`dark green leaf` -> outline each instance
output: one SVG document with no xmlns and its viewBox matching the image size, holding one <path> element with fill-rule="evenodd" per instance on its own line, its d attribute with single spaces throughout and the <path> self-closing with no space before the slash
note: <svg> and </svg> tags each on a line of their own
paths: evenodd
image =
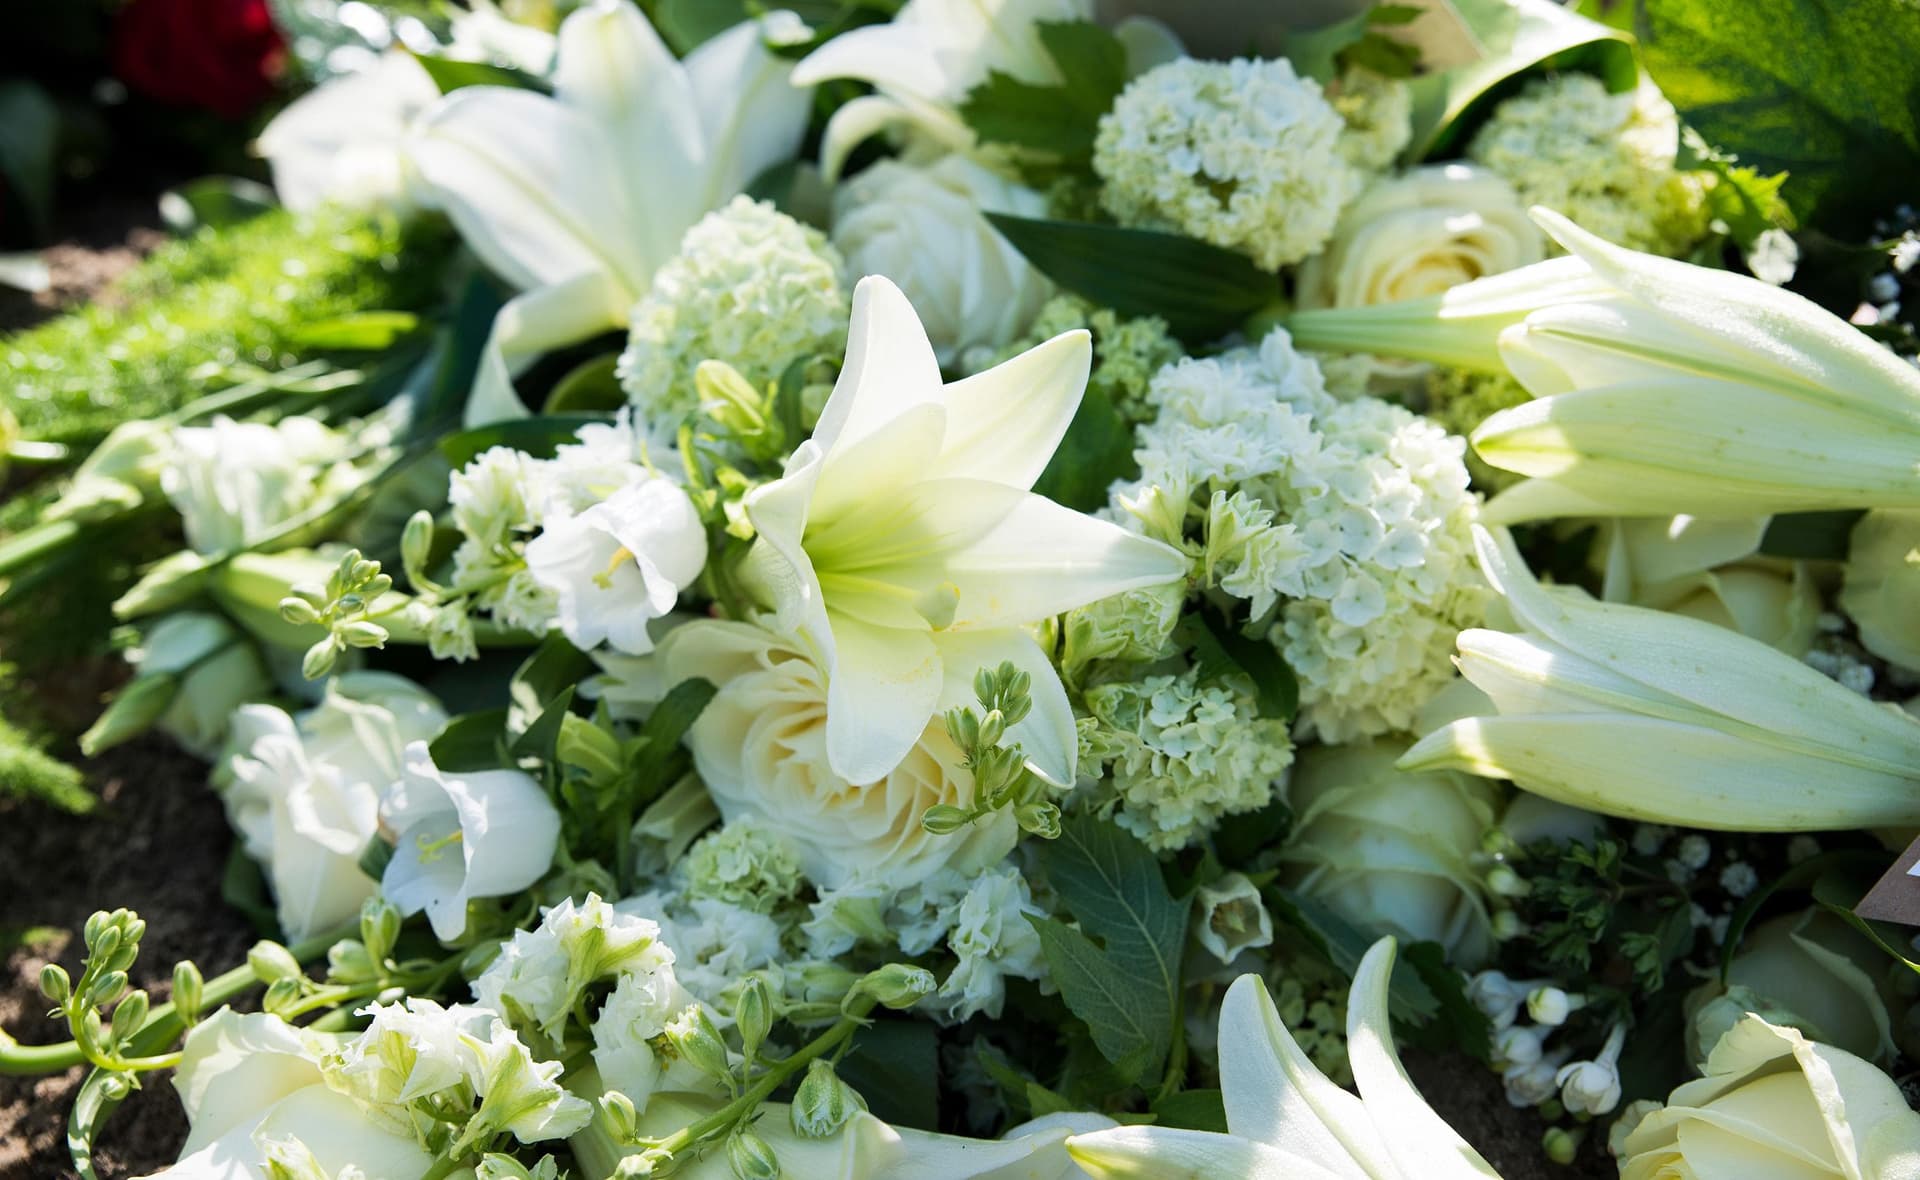
<svg viewBox="0 0 1920 1180">
<path fill-rule="evenodd" d="M 296 347 L 326 350 L 385 350 L 420 328 L 420 319 L 415 313 L 395 311 L 368 311 L 302 324 L 293 329 L 291 340 Z"/>
<path fill-rule="evenodd" d="M 1624 33 L 1576 15 L 1551 0 L 1461 0 L 1445 10 L 1464 22 L 1464 38 L 1484 51 L 1474 62 L 1420 76 L 1411 83 L 1414 95 L 1413 136 L 1407 159 L 1441 158 L 1463 144 L 1492 105 L 1522 85 L 1529 76 L 1546 71 L 1583 70 L 1597 75 L 1615 92 L 1630 90 L 1640 75 L 1630 38 Z M 1422 40 L 1449 28 L 1443 20 L 1408 29 L 1426 61 L 1446 60 L 1447 52 Z"/>
<path fill-rule="evenodd" d="M 1114 34 L 1098 24 L 1088 21 L 1042 21 L 1035 26 L 1041 44 L 1058 67 L 1065 84 L 1063 88 L 1066 98 L 1075 108 L 1094 119 L 1107 112 L 1127 81 L 1126 50 Z"/>
<path fill-rule="evenodd" d="M 1031 84 L 996 70 L 970 92 L 959 108 L 960 116 L 983 142 L 1006 144 L 1074 160 L 1090 158 L 1096 123 L 1065 100 L 1063 87 Z"/>
<path fill-rule="evenodd" d="M 5 214 L 4 202 L 11 201 L 23 212 L 36 237 L 47 232 L 54 207 L 55 162 L 59 135 L 59 112 L 49 95 L 37 83 L 16 79 L 0 83 L 0 214 Z"/>
<path fill-rule="evenodd" d="M 1198 1089 L 1177 1092 L 1155 1101 L 1152 1106 L 1157 1125 L 1224 1134 L 1228 1132 L 1222 1091 L 1215 1089 Z"/>
<path fill-rule="evenodd" d="M 1132 426 L 1119 414 L 1105 390 L 1090 385 L 1052 458 L 1033 487 L 1034 492 L 1077 511 L 1091 512 L 1107 505 L 1109 488 L 1115 480 L 1130 478 L 1139 470 L 1132 457 L 1134 437 Z"/>
<path fill-rule="evenodd" d="M 1248 637 L 1216 613 L 1206 610 L 1201 616 L 1218 647 L 1251 681 L 1255 690 L 1260 718 L 1290 721 L 1298 710 L 1299 686 L 1296 678 L 1275 647 L 1270 643 Z"/>
<path fill-rule="evenodd" d="M 1028 260 L 1062 286 L 1125 316 L 1161 316 L 1175 334 L 1193 343 L 1206 343 L 1237 328 L 1250 314 L 1280 299 L 1279 282 L 1242 255 L 1180 235 L 1087 223 L 1030 219 L 989 212 L 986 217 Z"/>
<path fill-rule="evenodd" d="M 716 35 L 750 17 L 750 6 L 742 0 L 661 0 L 650 6 L 650 15 L 661 36 L 675 53 L 683 57 Z"/>
<path fill-rule="evenodd" d="M 564 692 L 574 688 L 581 679 L 596 669 L 593 661 L 558 633 L 547 636 L 515 673 L 509 685 L 508 729 L 521 733 L 546 711 L 547 705 Z"/>
<path fill-rule="evenodd" d="M 1317 900 L 1271 885 L 1264 893 L 1274 920 L 1290 926 L 1307 937 L 1339 970 L 1351 977 L 1377 936 L 1362 931 Z M 1395 1017 L 1417 1025 L 1433 1017 L 1441 1003 L 1403 956 L 1396 958 L 1389 986 L 1389 1008 Z"/>
<path fill-rule="evenodd" d="M 626 396 L 617 377 L 618 353 L 608 353 L 581 363 L 561 377 L 550 392 L 544 409 L 549 414 L 577 412 L 615 412 L 626 404 Z"/>
<path fill-rule="evenodd" d="M 391 863 L 395 850 L 394 846 L 376 834 L 363 849 L 357 863 L 362 873 L 370 879 L 377 881 L 383 879 L 387 866 Z"/>
<path fill-rule="evenodd" d="M 646 741 L 635 757 L 632 769 L 642 800 L 650 799 L 666 788 L 668 781 L 667 771 L 679 753 L 682 739 L 717 691 L 713 683 L 704 679 L 691 679 L 682 682 L 669 691 L 647 720 L 643 731 Z"/>
<path fill-rule="evenodd" d="M 443 95 L 470 86 L 483 85 L 543 91 L 547 88 L 537 77 L 524 71 L 485 62 L 457 60 L 436 55 L 415 53 L 416 58 Z"/>
<path fill-rule="evenodd" d="M 1096 1044 L 1109 1061 L 1117 1062 L 1146 1045 L 1146 1069 L 1155 1069 L 1167 1050 L 1179 1011 L 1179 990 L 1189 907 L 1169 893 L 1155 857 L 1145 845 L 1110 822 L 1085 815 L 1066 820 L 1060 838 L 1042 844 L 1039 854 L 1044 871 L 1066 910 L 1080 923 L 1080 932 L 1050 919 L 1033 920 L 1057 983 L 1068 1006 L 1087 1023 Z"/>
<path fill-rule="evenodd" d="M 432 379 L 425 394 L 420 419 L 437 430 L 443 421 L 456 420 L 472 390 L 485 342 L 504 299 L 501 290 L 487 277 L 476 269 L 460 288 L 449 323 L 439 333 L 433 362 Z"/>
<path fill-rule="evenodd" d="M 555 744 L 565 719 L 569 714 L 576 687 L 570 684 L 553 698 L 533 722 L 513 741 L 509 753 L 516 758 L 531 757 L 550 764 L 553 760 Z"/>
<path fill-rule="evenodd" d="M 1684 118 L 1710 142 L 1762 173 L 1788 172 L 1787 200 L 1801 220 L 1858 238 L 1866 220 L 1909 198 L 1920 184 L 1920 121 L 1914 105 L 1920 96 L 1920 8 L 1904 3 L 1862 3 L 1857 0 L 1800 0 L 1762 5 L 1728 0 L 1640 0 L 1637 24 L 1646 68 Z"/>
<path fill-rule="evenodd" d="M 839 1076 L 865 1098 L 872 1113 L 887 1123 L 924 1130 L 939 1129 L 937 1033 L 933 1026 L 923 1021 L 878 1019 L 856 1033 L 849 1053 L 836 1065 Z"/>
<path fill-rule="evenodd" d="M 1447 963 L 1444 947 L 1430 940 L 1404 946 L 1398 959 L 1412 967 L 1420 980 L 1438 1000 L 1439 1019 L 1427 1022 L 1423 1031 L 1434 1034 L 1427 1047 L 1435 1051 L 1458 1050 L 1482 1061 L 1488 1060 L 1491 1052 L 1491 1025 L 1487 1017 L 1471 1002 L 1466 993 L 1466 980 L 1462 973 Z"/>
<path fill-rule="evenodd" d="M 1224 866 L 1236 868 L 1246 865 L 1261 852 L 1278 845 L 1291 828 L 1295 815 L 1283 797 L 1277 796 L 1264 807 L 1249 814 L 1235 816 L 1230 823 L 1222 824 L 1214 833 L 1214 846 L 1219 860 Z"/>
<path fill-rule="evenodd" d="M 560 445 L 574 442 L 581 426 L 609 420 L 603 415 L 581 414 L 559 414 L 505 420 L 465 430 L 441 440 L 439 450 L 455 468 L 463 466 L 480 453 L 494 446 L 504 446 L 523 451 L 538 458 L 551 458 Z"/>
<path fill-rule="evenodd" d="M 1840 561 L 1847 557 L 1852 529 L 1865 514 L 1865 510 L 1834 510 L 1776 515 L 1768 524 L 1760 544 L 1760 552 L 1768 556 L 1797 560 Z"/>
<path fill-rule="evenodd" d="M 501 768 L 511 764 L 506 751 L 508 709 L 500 708 L 454 717 L 429 746 L 434 765 L 445 772 L 459 773 Z"/>
<path fill-rule="evenodd" d="M 222 901 L 245 917 L 254 930 L 263 937 L 278 938 L 280 934 L 276 911 L 259 865 L 236 843 L 231 848 L 222 872 L 220 895 Z"/>
</svg>

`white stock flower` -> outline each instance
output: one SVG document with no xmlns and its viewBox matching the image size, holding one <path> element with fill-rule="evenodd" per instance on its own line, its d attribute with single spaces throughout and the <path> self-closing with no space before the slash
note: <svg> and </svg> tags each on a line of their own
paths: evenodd
<svg viewBox="0 0 1920 1180">
<path fill-rule="evenodd" d="M 404 914 L 426 912 L 435 935 L 446 942 L 458 938 L 466 929 L 468 900 L 516 893 L 537 881 L 551 865 L 559 838 L 560 816 L 538 781 L 522 771 L 508 769 L 459 773 L 444 772 L 435 766 L 425 742 L 413 742 L 404 752 L 403 775 L 380 803 L 380 819 L 395 834 L 395 850 L 381 880 L 381 892 Z"/>
<path fill-rule="evenodd" d="M 1766 1177 L 1779 1180 L 1911 1180 L 1920 1174 L 1920 1116 L 1911 1109 L 1897 1084 L 1869 1062 L 1751 1015 L 1731 1028 L 1710 1052 L 1703 1077 L 1674 1089 L 1665 1106 L 1645 1115 L 1624 1139 L 1619 1153 L 1621 1180 L 1693 1180 L 1721 1176 Z"/>
<path fill-rule="evenodd" d="M 1466 164 L 1427 165 L 1373 183 L 1345 212 L 1325 249 L 1300 265 L 1295 292 L 1301 308 L 1362 306 L 1437 295 L 1457 285 L 1540 261 L 1544 255 L 1544 236 L 1532 223 L 1511 186 L 1494 173 Z M 1385 373 L 1404 374 L 1425 367 L 1416 362 L 1375 362 Z"/>
<path fill-rule="evenodd" d="M 556 625 L 576 646 L 586 650 L 604 643 L 626 654 L 643 654 L 652 648 L 647 625 L 671 611 L 681 590 L 697 579 L 707 559 L 707 536 L 696 509 L 684 490 L 664 477 L 649 476 L 576 515 L 564 513 L 547 517 L 542 532 L 526 545 L 526 565 L 533 579 L 556 595 Z"/>
<path fill-rule="evenodd" d="M 974 146 L 974 134 L 959 115 L 959 104 L 994 70 L 1033 84 L 1059 84 L 1059 70 L 1038 39 L 1037 26 L 1040 21 L 1085 20 L 1092 16 L 1093 0 L 909 0 L 890 22 L 846 31 L 831 39 L 794 67 L 794 85 L 809 86 L 846 77 L 871 84 L 878 93 L 842 103 L 829 121 L 822 146 L 822 166 L 829 180 L 836 179 L 849 153 L 865 139 L 884 130 L 902 128 L 934 151 L 965 151 Z"/>
<path fill-rule="evenodd" d="M 201 554 L 216 554 L 242 548 L 312 507 L 329 487 L 354 478 L 341 437 L 314 418 L 293 415 L 274 425 L 237 421 L 217 415 L 207 426 L 177 428 L 160 474 L 160 486 L 181 517 L 188 545 Z"/>
<path fill-rule="evenodd" d="M 476 1002 L 500 1014 L 518 1031 L 544 1036 L 557 1045 L 564 1023 L 587 988 L 601 979 L 634 976 L 649 978 L 663 973 L 670 980 L 674 954 L 661 941 L 658 923 L 621 912 L 591 892 L 581 904 L 568 899 L 545 910 L 537 928 L 518 930 L 472 985 Z"/>
<path fill-rule="evenodd" d="M 722 997 L 748 973 L 773 967 L 791 958 L 783 952 L 781 925 L 771 916 L 714 898 L 687 896 L 682 890 L 653 890 L 616 904 L 620 913 L 647 917 L 659 925 L 661 943 L 673 951 L 673 979 L 688 995 L 713 1008 L 721 1008 Z M 727 1023 L 717 1010 L 713 1015 L 721 1024 Z"/>
<path fill-rule="evenodd" d="M 323 1034 L 289 1025 L 278 1017 L 259 1013 L 240 1014 L 224 1007 L 189 1030 L 173 1080 L 190 1124 L 178 1161 L 155 1177 L 266 1180 L 270 1145 L 292 1139 L 302 1144 L 330 1177 L 356 1167 L 369 1176 L 407 1180 L 426 1175 L 434 1158 L 409 1135 L 369 1126 L 365 1108 L 353 1098 L 327 1087 L 320 1064 L 321 1058 L 350 1039 L 346 1034 Z"/>
<path fill-rule="evenodd" d="M 1801 662 L 1758 641 L 1703 621 L 1642 608 L 1592 601 L 1578 591 L 1547 589 L 1533 580 L 1509 537 L 1476 530 L 1481 567 L 1504 595 L 1518 631 L 1466 630 L 1459 635 L 1459 668 L 1490 697 L 1499 715 L 1459 719 L 1420 740 L 1398 763 L 1407 770 L 1452 769 L 1511 780 L 1529 791 L 1605 814 L 1692 827 L 1754 831 L 1801 831 L 1920 824 L 1920 722 L 1849 691 Z"/>
<path fill-rule="evenodd" d="M 980 1013 L 998 1019 L 1004 1004 L 1006 978 L 1040 979 L 1046 972 L 1040 939 L 1028 916 L 1043 916 L 1046 911 L 1034 902 L 1026 879 L 1016 866 L 1004 863 L 978 874 L 946 918 L 950 926 L 945 940 L 958 961 L 937 992 L 924 1003 L 956 1023 Z"/>
<path fill-rule="evenodd" d="M 809 93 L 789 84 L 787 64 L 766 51 L 758 22 L 745 22 L 705 42 L 683 61 L 677 61 L 636 6 L 619 0 L 597 0 L 568 16 L 559 31 L 552 95 L 495 86 L 467 86 L 447 96 L 419 122 L 407 145 L 429 201 L 446 211 L 474 253 L 507 281 L 527 292 L 501 309 L 468 413 L 469 422 L 526 413 L 511 388 L 511 369 L 541 352 L 625 323 L 630 308 L 648 288 L 653 271 L 674 257 L 688 228 L 797 149 L 810 107 Z"/>
<path fill-rule="evenodd" d="M 404 210 L 413 203 L 402 143 L 413 120 L 441 97 L 439 88 L 418 60 L 405 50 L 385 52 L 365 70 L 328 79 L 284 108 L 259 134 L 255 147 L 270 167 L 276 193 L 287 208 L 305 212 L 332 201 L 349 207 Z"/>
<path fill-rule="evenodd" d="M 1399 743 L 1375 742 L 1335 747 L 1321 745 L 1300 753 L 1287 798 L 1298 819 L 1281 853 L 1291 887 L 1325 905 L 1364 930 L 1441 944 L 1454 964 L 1470 969 L 1482 963 L 1495 946 L 1482 871 L 1475 866 L 1484 834 L 1493 826 L 1498 790 L 1493 784 L 1453 772 L 1414 774 L 1395 770 L 1394 761 L 1405 749 Z"/>
<path fill-rule="evenodd" d="M 234 716 L 228 754 L 220 770 L 226 810 L 248 853 L 266 869 L 284 936 L 296 942 L 352 919 L 376 885 L 358 866 L 363 849 L 377 834 L 380 795 L 402 777 L 402 755 L 409 743 L 431 740 L 445 724 L 448 716 L 434 698 L 401 677 L 360 671 L 331 680 L 320 705 L 293 717 L 271 705 L 245 705 Z"/>
<path fill-rule="evenodd" d="M 902 889 L 945 867 L 974 871 L 1001 859 L 1018 838 L 1010 812 L 1003 811 L 949 836 L 928 833 L 920 822 L 928 806 L 971 806 L 974 783 L 934 709 L 973 703 L 972 666 L 956 662 L 908 754 L 872 780 L 849 780 L 832 769 L 828 748 L 829 685 L 823 671 L 801 643 L 753 624 L 699 619 L 671 632 L 661 642 L 657 656 L 667 684 L 698 676 L 713 682 L 719 690 L 689 731 L 687 741 L 702 779 L 728 823 L 757 819 L 790 841 L 808 878 L 825 888 L 838 888 L 853 880 L 881 881 Z"/>
<path fill-rule="evenodd" d="M 1085 332 L 1067 333 L 983 373 L 946 386 L 914 308 L 890 281 L 868 276 L 856 289 L 846 362 L 813 436 L 789 458 L 783 478 L 755 489 L 744 502 L 758 535 L 747 563 L 784 624 L 802 635 L 827 677 L 826 754 L 832 769 L 849 782 L 870 783 L 889 773 L 918 743 L 950 677 L 1011 660 L 1032 675 L 1032 713 L 1009 731 L 1044 778 L 1061 784 L 1073 781 L 1074 726 L 1063 688 L 1037 644 L 1022 626 L 1109 595 L 1182 577 L 1187 564 L 1176 550 L 1063 508 L 1029 490 L 1052 456 L 1085 391 L 1091 348 Z"/>
<path fill-rule="evenodd" d="M 1405 1074 L 1392 1042 L 1387 997 L 1395 944 L 1386 938 L 1371 947 L 1355 973 L 1347 1014 L 1348 1055 L 1359 1096 L 1334 1084 L 1307 1058 L 1284 1025 L 1260 977 L 1243 974 L 1229 989 L 1220 1016 L 1220 1076 L 1229 1134 L 1144 1125 L 1078 1135 L 1067 1141 L 1071 1156 L 1098 1180 L 1212 1180 L 1221 1176 L 1257 1180 L 1498 1180 L 1497 1173 L 1426 1104 Z"/>
<path fill-rule="evenodd" d="M 998 175 L 961 155 L 950 155 L 926 166 L 891 160 L 878 162 L 835 189 L 832 240 L 854 275 L 885 275 L 905 292 L 944 366 L 954 366 L 968 349 L 999 349 L 1022 332 L 1053 293 L 1050 282 L 982 216 L 986 211 L 1041 218 L 1048 204 L 1041 194 Z"/>
</svg>

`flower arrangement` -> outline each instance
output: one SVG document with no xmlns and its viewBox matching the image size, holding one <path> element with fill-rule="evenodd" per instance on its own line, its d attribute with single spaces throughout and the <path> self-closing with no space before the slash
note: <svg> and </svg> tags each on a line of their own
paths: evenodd
<svg viewBox="0 0 1920 1180">
<path fill-rule="evenodd" d="M 1865 198 L 1853 177 L 1787 163 L 1703 99 L 1702 71 L 1750 81 L 1765 47 L 1710 44 L 1720 0 L 1649 0 L 1646 42 L 1545 0 L 1374 6 L 1317 29 L 1091 0 L 756 5 L 671 3 L 274 4 L 194 38 L 174 4 L 128 6 L 209 53 L 233 36 L 312 81 L 257 137 L 284 205 L 169 247 L 127 297 L 9 339 L 0 441 L 25 473 L 0 511 L 0 626 L 12 660 L 119 651 L 131 673 L 78 740 L 88 756 L 156 731 L 202 758 L 271 932 L 231 969 L 141 962 L 142 918 L 102 909 L 38 982 L 69 1040 L 0 1044 L 0 1073 L 89 1068 L 67 1135 L 80 1174 L 116 1105 L 169 1072 L 191 1129 L 167 1175 L 316 1180 L 636 1180 L 640 1177 L 1497 1177 L 1583 1161 L 1631 1177 L 1920 1177 L 1920 1119 L 1901 1090 L 1920 1057 L 1898 850 L 1920 823 L 1913 563 L 1920 546 L 1920 382 L 1898 298 L 1920 231 L 1875 229 L 1870 303 L 1804 281 Z M 1530 1159 L 1489 1161 L 1410 1081 L 1395 1040 L 1459 1061 L 1540 1140 Z M 0 767 L 53 804 L 86 806 L 86 790 L 22 718 L 0 727 Z M 193 101 L 241 106 L 275 83 L 253 66 Z M 1797 103 L 1853 110 L 1809 67 Z M 65 649 L 13 643 L 55 619 Z M 72 570 L 100 593 L 62 600 Z"/>
</svg>

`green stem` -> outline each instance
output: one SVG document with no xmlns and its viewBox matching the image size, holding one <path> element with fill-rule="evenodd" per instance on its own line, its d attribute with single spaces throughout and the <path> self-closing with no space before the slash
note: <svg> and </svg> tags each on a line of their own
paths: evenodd
<svg viewBox="0 0 1920 1180">
<path fill-rule="evenodd" d="M 48 1045 L 22 1045 L 0 1032 L 0 1075 L 36 1075 L 60 1072 L 87 1061 L 87 1055 L 79 1044 L 72 1040 Z M 206 981 L 203 990 L 203 1008 L 210 1011 L 257 986 L 263 982 L 244 964 Z M 168 1042 L 185 1030 L 186 1022 L 178 1015 L 175 1004 L 170 1001 L 154 1007 L 136 1036 L 163 1035 Z M 289 947 L 290 952 L 303 964 L 319 958 L 336 942 L 358 934 L 358 921 Z"/>
<path fill-rule="evenodd" d="M 462 1154 L 460 1155 L 451 1155 L 437 1159 L 429 1169 L 421 1176 L 419 1180 L 443 1180 L 460 1169 L 469 1166 L 472 1161 L 470 1156 Z"/>
<path fill-rule="evenodd" d="M 0 543 L 0 575 L 34 563 L 66 547 L 82 535 L 83 527 L 78 521 L 68 519 L 39 524 Z"/>
</svg>

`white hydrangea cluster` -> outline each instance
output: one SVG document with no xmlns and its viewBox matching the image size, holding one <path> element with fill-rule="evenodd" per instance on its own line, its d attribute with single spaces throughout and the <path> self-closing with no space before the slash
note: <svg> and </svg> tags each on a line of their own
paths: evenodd
<svg viewBox="0 0 1920 1180">
<path fill-rule="evenodd" d="M 1236 686 L 1201 682 L 1198 668 L 1177 675 L 1165 674 L 1097 686 L 1084 695 L 1090 715 L 1079 720 L 1080 755 L 1085 765 L 1103 767 L 1119 804 L 1114 820 L 1158 851 L 1183 848 L 1207 834 L 1223 816 L 1256 810 L 1268 804 L 1294 756 L 1287 723 L 1259 717 L 1252 694 Z"/>
<path fill-rule="evenodd" d="M 504 625 L 542 633 L 554 621 L 558 605 L 556 593 L 541 584 L 526 567 L 524 543 L 550 519 L 576 514 L 641 481 L 678 470 L 673 451 L 642 433 L 630 412 L 624 411 L 611 422 L 583 425 L 573 443 L 560 445 L 552 459 L 542 459 L 503 445 L 487 449 L 451 475 L 448 494 L 451 522 L 463 538 L 453 553 L 452 586 L 475 589 L 465 603 L 426 613 L 431 652 L 436 659 L 470 660 L 477 653 L 470 614 L 483 611 Z"/>
<path fill-rule="evenodd" d="M 806 883 L 798 857 L 790 842 L 768 822 L 752 816 L 741 816 L 704 836 L 692 845 L 680 865 L 689 895 L 716 899 L 767 914 L 793 899 Z"/>
<path fill-rule="evenodd" d="M 1356 167 L 1372 172 L 1385 171 L 1412 139 L 1412 92 L 1407 83 L 1358 66 L 1348 68 L 1327 90 L 1327 98 L 1346 124 L 1340 147 L 1345 158 Z"/>
<path fill-rule="evenodd" d="M 649 289 L 631 311 L 629 342 L 618 363 L 618 376 L 630 400 L 654 429 L 672 432 L 699 407 L 692 376 L 701 360 L 724 360 L 757 386 L 777 379 L 792 362 L 823 355 L 837 357 L 844 349 L 850 306 L 843 260 L 824 235 L 765 203 L 739 195 L 724 207 L 705 216 L 685 233 L 678 255 L 655 272 Z"/>
<path fill-rule="evenodd" d="M 1679 123 L 1674 107 L 1649 83 L 1629 93 L 1610 94 L 1601 80 L 1589 74 L 1570 72 L 1534 80 L 1519 94 L 1499 104 L 1467 146 L 1468 158 L 1507 178 L 1527 205 L 1546 205 L 1603 238 L 1631 249 L 1672 256 L 1684 255 L 1706 232 L 1705 192 L 1710 180 L 1705 173 L 1676 171 Z"/>
<path fill-rule="evenodd" d="M 1274 615 L 1271 637 L 1300 681 L 1302 729 L 1332 743 L 1410 727 L 1418 707 L 1453 675 L 1450 658 L 1457 630 L 1478 623 L 1488 593 L 1472 562 L 1471 528 L 1479 503 L 1469 490 L 1463 441 L 1403 408 L 1366 396 L 1340 402 L 1328 394 L 1318 366 L 1277 329 L 1258 346 L 1173 365 L 1157 376 L 1150 392 L 1160 414 L 1137 432 L 1141 480 L 1115 489 L 1115 515 L 1148 533 L 1183 547 L 1200 561 L 1205 584 L 1247 600 L 1256 622 Z"/>
<path fill-rule="evenodd" d="M 1103 182 L 1102 206 L 1124 225 L 1172 228 L 1220 246 L 1245 252 L 1264 268 L 1273 271 L 1313 254 L 1330 238 L 1342 210 L 1360 191 L 1365 177 L 1342 152 L 1347 125 L 1314 81 L 1298 76 L 1288 61 L 1239 59 L 1225 63 L 1182 59 L 1155 68 L 1133 80 L 1099 121 L 1092 166 Z"/>
</svg>

